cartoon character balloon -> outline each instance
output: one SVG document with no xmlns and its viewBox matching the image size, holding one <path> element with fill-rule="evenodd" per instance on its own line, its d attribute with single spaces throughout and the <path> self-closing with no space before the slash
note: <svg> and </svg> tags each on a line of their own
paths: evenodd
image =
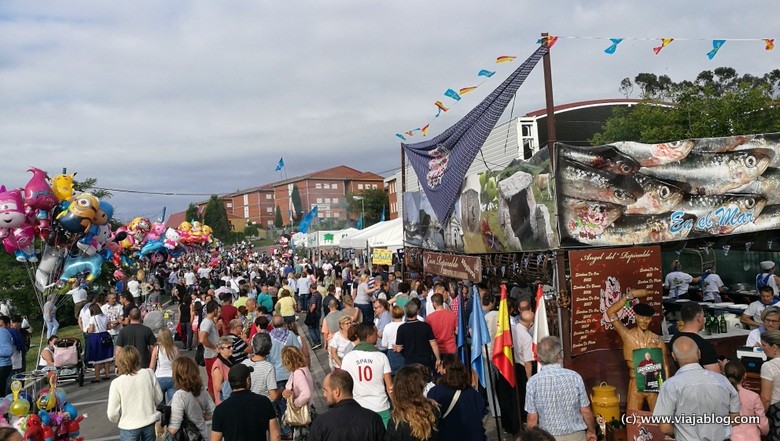
<svg viewBox="0 0 780 441">
<path fill-rule="evenodd" d="M 22 417 L 28 414 L 30 409 L 30 402 L 25 399 L 20 397 L 19 394 L 22 388 L 21 382 L 15 379 L 11 384 L 11 390 L 13 394 L 13 401 L 9 409 L 10 413 L 16 416 Z"/>
<path fill-rule="evenodd" d="M 54 177 L 52 180 L 51 188 L 55 196 L 61 201 L 67 201 L 71 199 L 73 195 L 74 185 L 74 178 L 77 173 L 69 174 L 64 173 Z"/>
<path fill-rule="evenodd" d="M 38 222 L 38 226 L 41 233 L 41 237 L 45 237 L 51 228 L 51 211 L 59 202 L 47 180 L 48 176 L 46 172 L 35 167 L 31 167 L 27 171 L 34 173 L 32 177 L 25 187 L 24 192 L 25 203 L 30 210 L 32 215 Z"/>
<path fill-rule="evenodd" d="M 37 262 L 34 247 L 34 238 L 35 230 L 33 225 L 29 222 L 24 209 L 21 192 L 18 190 L 7 191 L 5 186 L 0 186 L 0 237 L 3 241 L 6 252 L 15 254 L 17 261 L 23 262 L 27 261 L 32 262 Z"/>
<path fill-rule="evenodd" d="M 75 197 L 73 201 L 68 204 L 67 210 L 63 210 L 57 217 L 60 226 L 69 232 L 78 233 L 87 233 L 97 215 L 100 205 L 99 201 L 96 197 L 89 193 L 83 193 Z"/>
<path fill-rule="evenodd" d="M 168 228 L 165 233 L 164 245 L 166 249 L 172 250 L 176 248 L 179 244 L 180 239 L 180 235 L 178 231 L 172 228 Z"/>
</svg>

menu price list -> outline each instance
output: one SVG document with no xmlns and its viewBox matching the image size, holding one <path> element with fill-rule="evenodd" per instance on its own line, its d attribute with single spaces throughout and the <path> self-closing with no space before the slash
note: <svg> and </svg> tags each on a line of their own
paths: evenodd
<svg viewBox="0 0 780 441">
<path fill-rule="evenodd" d="M 641 300 L 661 312 L 662 280 L 660 247 L 656 246 L 627 248 L 579 250 L 569 252 L 572 302 L 572 355 L 577 355 L 599 349 L 608 349 L 623 346 L 620 338 L 609 324 L 605 313 L 608 308 L 625 294 L 627 289 L 644 289 L 649 291 L 651 295 Z M 634 323 L 631 310 L 620 310 L 619 316 L 623 323 L 629 326 Z M 650 330 L 657 332 L 660 327 L 660 314 L 653 319 Z"/>
</svg>

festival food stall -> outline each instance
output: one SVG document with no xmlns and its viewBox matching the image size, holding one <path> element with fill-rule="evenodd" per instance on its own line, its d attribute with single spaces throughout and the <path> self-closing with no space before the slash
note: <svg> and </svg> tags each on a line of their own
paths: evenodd
<svg viewBox="0 0 780 441">
<path fill-rule="evenodd" d="M 565 364 L 580 373 L 589 389 L 604 382 L 616 387 L 617 393 L 625 399 L 630 377 L 622 342 L 605 312 L 630 289 L 648 290 L 648 296 L 641 301 L 655 310 L 649 329 L 668 341 L 683 303 L 699 300 L 707 315 L 709 332 L 702 331 L 702 336 L 713 344 L 719 355 L 734 358 L 738 347 L 744 346 L 749 331 L 739 323 L 739 317 L 750 302 L 756 300 L 755 280 L 762 260 L 780 261 L 773 245 L 780 244 L 777 233 L 780 224 L 780 135 L 767 134 L 686 140 L 657 144 L 624 142 L 590 148 L 555 144 L 556 172 L 553 176 L 549 170 L 549 159 L 542 153 L 525 162 L 513 161 L 506 168 L 463 177 L 461 191 L 444 223 L 438 221 L 437 196 L 421 182 L 423 191 L 404 195 L 404 207 L 407 262 L 423 271 L 420 261 L 431 252 L 480 255 L 484 279 L 495 286 L 501 282 L 531 283 L 535 280 L 554 285 L 556 294 L 547 304 L 551 333 L 558 333 L 565 345 Z M 702 303 L 697 284 L 691 284 L 690 300 L 665 297 L 663 281 L 676 259 L 694 278 L 702 274 L 705 264 L 714 267 L 727 286 L 722 303 Z M 621 309 L 619 319 L 626 327 L 634 328 L 636 320 L 631 307 Z M 533 272 L 525 269 L 537 259 L 543 268 Z M 757 386 L 748 375 L 748 386 Z"/>
</svg>

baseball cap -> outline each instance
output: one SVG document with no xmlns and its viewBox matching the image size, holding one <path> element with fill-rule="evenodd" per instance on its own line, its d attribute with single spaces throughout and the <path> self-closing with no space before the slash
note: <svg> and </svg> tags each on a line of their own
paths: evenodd
<svg viewBox="0 0 780 441">
<path fill-rule="evenodd" d="M 230 368 L 228 376 L 229 385 L 233 388 L 240 388 L 245 387 L 247 379 L 253 371 L 252 367 L 242 364 L 236 364 Z"/>
</svg>

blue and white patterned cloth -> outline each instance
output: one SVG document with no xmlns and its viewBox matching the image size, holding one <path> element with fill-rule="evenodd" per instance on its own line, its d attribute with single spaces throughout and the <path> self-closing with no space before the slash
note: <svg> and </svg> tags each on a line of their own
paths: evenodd
<svg viewBox="0 0 780 441">
<path fill-rule="evenodd" d="M 543 365 L 539 372 L 528 380 L 526 393 L 525 410 L 529 413 L 538 413 L 538 426 L 555 436 L 560 436 L 570 434 L 588 429 L 581 414 L 581 407 L 585 407 L 591 404 L 585 389 L 583 379 L 577 372 L 564 368 L 559 364 Z"/>
</svg>

